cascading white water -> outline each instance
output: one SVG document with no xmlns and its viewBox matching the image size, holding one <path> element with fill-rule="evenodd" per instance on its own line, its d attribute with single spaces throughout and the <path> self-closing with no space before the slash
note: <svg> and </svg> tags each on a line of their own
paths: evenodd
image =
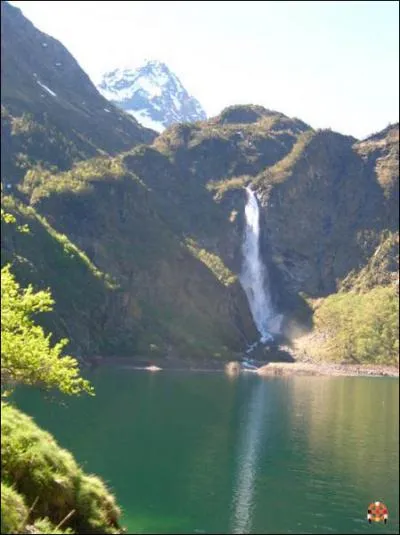
<svg viewBox="0 0 400 535">
<path fill-rule="evenodd" d="M 245 210 L 246 225 L 244 239 L 242 247 L 243 257 L 243 265 L 240 280 L 247 297 L 252 315 L 256 326 L 261 336 L 260 342 L 264 343 L 273 340 L 275 334 L 279 334 L 282 316 L 277 314 L 274 310 L 270 294 L 268 273 L 261 259 L 259 248 L 259 236 L 260 232 L 259 215 L 259 208 L 256 194 L 252 191 L 250 187 L 246 187 L 247 199 Z"/>
</svg>

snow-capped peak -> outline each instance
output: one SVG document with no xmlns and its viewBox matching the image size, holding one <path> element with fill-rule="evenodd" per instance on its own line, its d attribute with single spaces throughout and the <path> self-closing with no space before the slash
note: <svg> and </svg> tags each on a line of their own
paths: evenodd
<svg viewBox="0 0 400 535">
<path fill-rule="evenodd" d="M 176 75 L 163 63 L 157 60 L 147 60 L 138 69 L 124 68 L 118 68 L 103 75 L 98 88 L 104 97 L 134 116 L 143 125 L 160 132 L 169 125 L 180 122 L 191 122 L 206 119 L 206 114 L 197 100 L 189 95 Z"/>
</svg>

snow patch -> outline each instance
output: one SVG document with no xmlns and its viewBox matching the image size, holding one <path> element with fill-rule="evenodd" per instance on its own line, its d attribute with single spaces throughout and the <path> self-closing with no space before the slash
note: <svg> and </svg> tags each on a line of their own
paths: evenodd
<svg viewBox="0 0 400 535">
<path fill-rule="evenodd" d="M 110 109 L 104 108 L 104 111 L 109 113 L 112 111 Z"/>
<path fill-rule="evenodd" d="M 160 133 L 165 129 L 164 125 L 161 122 L 155 121 L 149 117 L 146 111 L 142 110 L 126 110 L 129 114 L 136 118 L 137 121 L 143 126 L 151 129 L 156 131 Z"/>
<path fill-rule="evenodd" d="M 153 80 L 145 78 L 146 77 L 141 76 L 132 87 L 133 91 L 141 90 L 147 93 L 147 94 L 150 99 L 156 97 L 161 96 L 162 92 L 162 88 L 160 87 L 159 83 L 157 83 Z"/>
<path fill-rule="evenodd" d="M 44 84 L 37 80 L 37 83 L 51 95 L 56 98 L 57 94 Z"/>
<path fill-rule="evenodd" d="M 182 122 L 192 122 L 206 119 L 206 115 L 198 101 L 189 95 L 177 77 L 159 60 L 146 61 L 141 67 L 136 69 L 128 68 L 117 68 L 103 75 L 101 81 L 97 87 L 100 93 L 107 99 L 135 117 L 142 124 L 159 132 L 171 124 Z"/>
<path fill-rule="evenodd" d="M 177 111 L 180 111 L 182 107 L 182 104 L 177 97 L 173 94 L 171 95 L 172 99 L 172 100 Z"/>
</svg>

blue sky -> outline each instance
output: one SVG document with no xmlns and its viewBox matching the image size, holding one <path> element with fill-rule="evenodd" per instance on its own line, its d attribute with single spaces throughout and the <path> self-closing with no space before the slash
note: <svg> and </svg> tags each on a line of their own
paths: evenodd
<svg viewBox="0 0 400 535">
<path fill-rule="evenodd" d="M 328 127 L 340 132 L 362 138 L 399 119 L 399 3 L 395 1 L 279 2 L 157 1 L 30 1 L 11 1 L 41 30 L 60 40 L 69 50 L 95 82 L 101 73 L 119 66 L 134 66 L 146 59 L 158 59 L 165 62 L 178 76 L 189 92 L 198 98 L 209 116 L 216 115 L 227 105 L 254 103 L 300 118 L 315 127 Z"/>
</svg>

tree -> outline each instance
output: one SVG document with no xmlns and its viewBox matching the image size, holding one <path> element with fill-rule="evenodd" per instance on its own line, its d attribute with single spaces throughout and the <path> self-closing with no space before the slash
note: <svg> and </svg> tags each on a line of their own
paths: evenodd
<svg viewBox="0 0 400 535">
<path fill-rule="evenodd" d="M 54 302 L 49 291 L 35 292 L 30 284 L 26 289 L 20 287 L 7 265 L 1 269 L 1 356 L 2 360 L 1 375 L 1 384 L 2 396 L 7 395 L 7 390 L 19 383 L 31 385 L 38 385 L 48 389 L 57 388 L 65 394 L 77 394 L 85 392 L 93 395 L 93 390 L 89 382 L 79 376 L 79 368 L 77 360 L 70 356 L 62 356 L 62 352 L 69 340 L 63 339 L 53 345 L 51 343 L 51 335 L 46 335 L 41 326 L 37 325 L 32 318 L 34 314 L 51 311 Z"/>
</svg>

